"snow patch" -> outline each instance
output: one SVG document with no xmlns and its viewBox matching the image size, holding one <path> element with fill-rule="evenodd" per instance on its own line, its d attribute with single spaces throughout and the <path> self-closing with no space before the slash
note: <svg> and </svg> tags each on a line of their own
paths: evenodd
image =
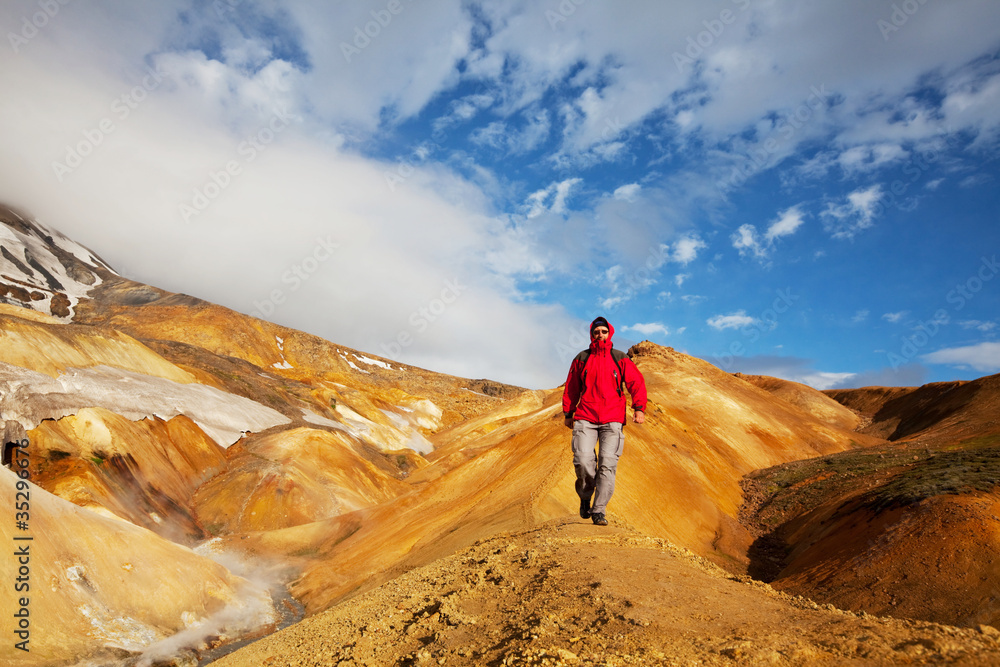
<svg viewBox="0 0 1000 667">
<path fill-rule="evenodd" d="M 346 420 L 355 430 L 351 432 L 357 435 L 367 433 L 375 424 L 350 408 L 343 404 L 338 402 L 334 409 L 336 413 Z"/>
<path fill-rule="evenodd" d="M 90 283 L 80 281 L 70 275 L 68 270 L 51 250 L 51 244 L 73 255 L 90 269 L 101 267 L 114 272 L 82 246 L 36 220 L 28 221 L 16 216 L 50 238 L 52 242 L 33 233 L 27 234 L 0 223 L 0 241 L 7 251 L 20 262 L 20 266 L 6 257 L 0 256 L 0 270 L 6 277 L 13 277 L 31 290 L 51 295 L 58 293 L 65 294 L 70 303 L 70 316 L 59 318 L 65 322 L 70 321 L 80 299 L 86 297 L 93 288 L 101 284 L 102 278 L 94 271 L 88 272 L 94 281 Z M 37 301 L 29 301 L 22 306 L 50 314 L 50 298 Z M 49 276 L 56 284 L 50 283 Z"/>
<path fill-rule="evenodd" d="M 388 370 L 392 370 L 392 366 L 386 362 L 365 356 L 351 353 L 354 360 L 367 365 L 380 367 Z M 345 360 L 352 369 L 363 373 L 370 374 L 370 371 L 360 368 L 342 352 L 340 352 L 341 358 Z"/>
<path fill-rule="evenodd" d="M 278 336 L 275 336 L 278 349 L 281 354 L 281 361 L 273 363 L 271 367 L 278 369 L 290 369 L 295 368 L 285 359 L 283 352 L 284 348 L 283 347 L 284 339 Z"/>
<path fill-rule="evenodd" d="M 343 424 L 322 416 L 312 411 L 302 408 L 303 420 L 314 425 L 331 427 L 341 431 L 350 432 L 350 430 Z"/>
<path fill-rule="evenodd" d="M 166 420 L 182 414 L 190 418 L 210 437 L 222 447 L 227 447 L 238 441 L 246 431 L 258 432 L 274 426 L 290 423 L 290 419 L 275 410 L 249 399 L 198 383 L 182 384 L 165 379 L 107 366 L 70 370 L 56 378 L 28 369 L 0 362 L 0 409 L 7 420 L 17 421 L 27 430 L 33 429 L 44 419 L 56 419 L 75 414 L 85 408 L 100 407 L 135 421 L 155 417 Z"/>
<path fill-rule="evenodd" d="M 443 410 L 428 399 L 422 399 L 414 404 L 413 408 L 417 415 L 417 422 L 419 426 L 432 430 L 436 429 L 440 426 L 443 415 Z"/>
<path fill-rule="evenodd" d="M 354 357 L 361 362 L 366 364 L 371 365 L 377 366 L 388 370 L 392 370 L 391 365 L 383 361 L 378 360 L 374 359 L 361 355 L 357 355 Z"/>
<path fill-rule="evenodd" d="M 404 446 L 422 455 L 430 453 L 434 450 L 433 444 L 422 435 L 419 431 L 413 430 L 410 435 Z"/>
<path fill-rule="evenodd" d="M 405 415 L 386 410 L 381 410 L 385 414 L 399 431 L 402 437 L 401 443 L 401 447 L 411 449 L 420 454 L 426 454 L 432 452 L 434 448 L 432 444 L 420 432 L 414 425 L 413 421 L 417 421 L 419 426 L 420 419 L 415 412 Z"/>
<path fill-rule="evenodd" d="M 98 258 L 89 250 L 36 218 L 32 223 L 52 239 L 52 243 L 61 249 L 73 255 L 82 262 L 94 266 L 99 266 L 112 272 L 117 273 L 109 266 Z"/>
</svg>

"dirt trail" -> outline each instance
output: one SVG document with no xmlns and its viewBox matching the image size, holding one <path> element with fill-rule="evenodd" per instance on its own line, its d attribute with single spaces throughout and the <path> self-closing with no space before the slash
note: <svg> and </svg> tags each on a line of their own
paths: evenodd
<svg viewBox="0 0 1000 667">
<path fill-rule="evenodd" d="M 536 529 L 497 536 L 409 573 L 214 662 L 214 666 L 397 665 L 710 665 L 757 664 L 828 665 L 937 664 L 985 665 L 1000 663 L 1000 634 L 988 627 L 977 630 L 849 613 L 781 593 L 748 578 L 731 575 L 686 550 L 615 525 L 600 529 L 583 520 L 566 518 L 552 521 Z"/>
</svg>

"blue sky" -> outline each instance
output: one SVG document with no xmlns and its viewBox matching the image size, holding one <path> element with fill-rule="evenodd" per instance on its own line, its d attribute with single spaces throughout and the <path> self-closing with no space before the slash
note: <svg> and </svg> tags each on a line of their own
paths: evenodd
<svg viewBox="0 0 1000 667">
<path fill-rule="evenodd" d="M 997 154 L 1000 118 L 1000 4 L 983 0 L 792 2 L 741 0 L 612 3 L 584 0 L 541 2 L 327 2 L 34 0 L 3 3 L 0 15 L 7 41 L 0 50 L 1 197 L 91 248 L 127 277 L 207 299 L 374 354 L 465 377 L 487 377 L 538 388 L 560 385 L 573 354 L 586 345 L 585 323 L 603 314 L 616 326 L 619 348 L 645 338 L 709 360 L 727 371 L 769 374 L 816 386 L 911 385 L 1000 373 L 1000 247 Z"/>
</svg>

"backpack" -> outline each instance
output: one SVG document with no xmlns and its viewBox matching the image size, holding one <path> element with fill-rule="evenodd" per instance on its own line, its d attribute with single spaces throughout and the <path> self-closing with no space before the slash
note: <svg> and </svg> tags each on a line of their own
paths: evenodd
<svg viewBox="0 0 1000 667">
<path fill-rule="evenodd" d="M 622 397 L 624 384 L 624 367 L 622 362 L 627 357 L 627 353 L 612 346 L 611 351 L 612 358 L 619 371 L 618 395 Z M 585 378 L 585 365 L 591 353 L 590 349 L 585 349 L 577 355 L 574 361 L 580 361 L 582 370 L 580 382 L 582 391 Z"/>
</svg>

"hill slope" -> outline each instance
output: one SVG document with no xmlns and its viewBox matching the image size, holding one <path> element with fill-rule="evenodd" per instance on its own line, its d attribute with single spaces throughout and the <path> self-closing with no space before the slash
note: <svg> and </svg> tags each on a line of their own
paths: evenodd
<svg viewBox="0 0 1000 667">
<path fill-rule="evenodd" d="M 333 665 L 531 665 L 783 664 L 796 665 L 890 664 L 996 664 L 1000 659 L 998 634 L 854 614 L 775 592 L 769 587 L 723 571 L 690 552 L 624 528 L 601 529 L 582 521 L 562 518 L 529 530 L 495 536 L 419 569 L 214 662 L 219 667 L 251 666 L 294 667 Z"/>
<path fill-rule="evenodd" d="M 18 598 L 27 623 L 4 621 L 5 640 L 0 655 L 5 665 L 46 665 L 69 664 L 99 648 L 106 657 L 136 654 L 187 631 L 195 638 L 216 635 L 234 636 L 275 622 L 268 589 L 237 576 L 213 560 L 126 521 L 101 516 L 32 486 L 27 492 L 30 518 L 16 533 L 14 520 L 0 521 L 0 540 L 25 555 L 0 561 L 0 575 L 13 586 L 20 576 Z M 4 498 L 14 499 L 17 478 L 10 470 L 0 469 L 0 490 Z M 14 595 L 5 596 L 5 618 L 14 618 Z M 23 631 L 24 651 L 15 648 L 14 629 Z M 31 457 L 30 446 L 23 456 Z"/>
<path fill-rule="evenodd" d="M 889 435 L 894 441 L 859 452 L 850 452 L 775 467 L 752 474 L 744 484 L 750 503 L 744 509 L 744 521 L 759 538 L 751 549 L 751 571 L 779 588 L 852 609 L 967 626 L 1000 625 L 1000 564 L 994 556 L 1000 549 L 1000 429 L 996 416 L 1000 403 L 1000 374 L 969 382 L 937 383 L 918 388 L 869 388 L 826 392 L 870 420 L 864 431 Z"/>
<path fill-rule="evenodd" d="M 0 648 L 0 659 L 19 665 L 66 665 L 67 655 L 102 661 L 172 658 L 190 648 L 275 629 L 281 608 L 296 609 L 288 590 L 313 614 L 362 600 L 364 592 L 459 552 L 492 564 L 485 571 L 466 559 L 462 565 L 476 581 L 505 586 L 496 610 L 517 597 L 529 616 L 466 638 L 481 654 L 524 661 L 545 659 L 512 637 L 536 627 L 558 581 L 585 605 L 566 625 L 567 634 L 601 619 L 635 640 L 579 639 L 582 655 L 655 656 L 657 651 L 730 658 L 790 656 L 911 655 L 973 661 L 992 645 L 980 636 L 942 628 L 925 641 L 902 630 L 917 625 L 873 625 L 871 634 L 845 644 L 818 631 L 810 604 L 776 609 L 773 594 L 740 576 L 760 560 L 752 547 L 763 521 L 738 521 L 746 496 L 739 480 L 754 471 L 795 464 L 812 481 L 812 467 L 878 452 L 895 463 L 893 483 L 906 481 L 907 463 L 879 437 L 857 433 L 858 414 L 805 387 L 768 378 L 738 377 L 671 349 L 641 342 L 629 352 L 647 379 L 649 403 L 645 425 L 629 427 L 606 532 L 576 517 L 569 437 L 560 417 L 560 389 L 529 391 L 484 380 L 457 378 L 381 359 L 184 295 L 173 294 L 121 278 L 89 251 L 12 211 L 0 211 L 5 224 L 0 283 L 0 397 L 5 441 L 27 442 L 32 498 L 33 566 L 45 579 L 31 615 L 40 651 L 25 654 Z M 694 577 L 705 588 L 742 601 L 738 618 L 685 590 L 654 588 L 650 598 L 624 596 L 640 572 L 655 582 L 663 554 L 685 550 L 722 566 L 738 578 L 708 581 L 686 569 L 712 570 L 697 558 L 668 573 L 674 582 Z M 822 539 L 838 539 L 792 510 L 841 507 L 809 483 L 794 483 L 780 501 L 766 505 L 796 536 L 797 554 L 834 553 Z M 977 438 L 990 436 L 989 382 L 952 391 L 939 423 L 949 429 L 977 419 Z M 524 573 L 475 549 L 497 539 L 525 545 Z M 638 633 L 655 609 L 669 610 L 694 643 L 683 649 L 669 629 Z M 955 488 L 990 491 L 992 465 L 984 460 L 974 468 L 964 464 Z M 930 464 L 950 474 L 970 443 L 949 454 L 945 438 Z M 895 506 L 881 501 L 914 490 L 908 483 L 863 505 L 888 518 Z M 773 620 L 739 640 L 737 628 L 748 613 Z M 586 593 L 594 582 L 624 597 L 613 605 Z M 629 566 L 591 581 L 595 559 Z M 775 629 L 783 624 L 820 639 L 798 642 Z M 697 623 L 706 622 L 727 644 L 699 639 Z M 929 604 L 946 599 L 931 587 L 909 591 Z M 838 535 L 866 537 L 836 516 Z M 445 617 L 477 616 L 472 606 L 453 612 L 444 604 Z M 854 580 L 860 593 L 875 590 L 863 573 Z M 555 563 L 575 573 L 564 581 L 552 574 Z M 625 598 L 650 614 L 630 617 Z M 921 555 L 921 543 L 906 542 L 907 556 Z M 973 551 L 971 561 L 985 563 L 986 551 Z M 391 655 L 389 646 L 375 646 L 373 655 Z M 823 642 L 842 648 L 816 654 Z M 116 552 L 137 555 L 118 563 Z"/>
<path fill-rule="evenodd" d="M 989 436 L 1000 432 L 1000 374 L 969 381 L 933 383 L 916 388 L 867 387 L 859 389 L 829 390 L 826 394 L 870 421 L 863 432 L 894 441 L 916 438 L 938 442 L 965 439 L 975 436 Z"/>
<path fill-rule="evenodd" d="M 176 631 L 195 645 L 207 636 L 249 631 L 232 593 L 226 593 L 211 577 L 242 581 L 227 570 L 244 568 L 228 554 L 205 552 L 228 565 L 187 566 L 185 554 L 211 536 L 252 529 L 288 527 L 330 518 L 410 492 L 405 476 L 427 465 L 422 455 L 433 450 L 426 436 L 445 422 L 454 423 L 498 405 L 519 389 L 446 376 L 385 361 L 195 299 L 124 280 L 87 250 L 14 211 L 0 211 L 3 251 L 0 269 L 0 405 L 5 443 L 27 442 L 30 482 L 53 494 L 58 503 L 40 502 L 31 508 L 32 526 L 51 526 L 67 515 L 58 502 L 71 501 L 87 518 L 37 537 L 53 541 L 34 555 L 33 566 L 54 588 L 31 615 L 36 627 L 48 628 L 57 646 L 64 636 L 65 652 L 16 652 L 5 644 L 0 658 L 23 664 L 59 664 L 70 657 L 128 655 Z M 78 586 L 64 563 L 75 554 L 99 554 L 106 544 L 119 544 L 124 534 L 138 547 L 156 538 L 176 542 L 177 551 L 158 549 L 162 596 L 137 588 L 145 603 L 137 608 L 127 597 L 128 579 L 88 579 L 104 592 L 102 614 L 133 620 L 118 627 L 114 638 L 88 631 L 90 614 L 72 595 Z M 197 607 L 174 590 L 206 587 L 219 592 L 212 613 L 230 608 L 229 625 L 213 625 L 198 636 Z M 256 563 L 250 569 L 284 569 L 284 564 Z M 4 463 L 13 458 L 13 450 L 5 444 Z M 488 387 L 494 396 L 471 390 Z M 268 585 L 284 587 L 271 576 Z"/>
<path fill-rule="evenodd" d="M 539 396 L 511 411 L 506 405 L 469 423 L 476 438 L 460 428 L 450 430 L 456 446 L 437 440 L 443 456 L 414 475 L 415 490 L 383 504 L 308 526 L 230 538 L 231 545 L 255 557 L 285 558 L 309 552 L 303 574 L 291 588 L 312 614 L 411 568 L 421 566 L 501 531 L 521 530 L 577 512 L 568 430 L 563 426 L 559 389 Z M 609 510 L 612 523 L 667 539 L 736 570 L 745 568 L 745 552 L 752 539 L 736 521 L 742 499 L 739 478 L 760 467 L 852 448 L 866 437 L 822 422 L 759 389 L 700 360 L 646 342 L 630 351 L 646 378 L 649 397 L 646 424 L 626 427 L 626 451 L 619 465 L 617 490 Z"/>
</svg>

